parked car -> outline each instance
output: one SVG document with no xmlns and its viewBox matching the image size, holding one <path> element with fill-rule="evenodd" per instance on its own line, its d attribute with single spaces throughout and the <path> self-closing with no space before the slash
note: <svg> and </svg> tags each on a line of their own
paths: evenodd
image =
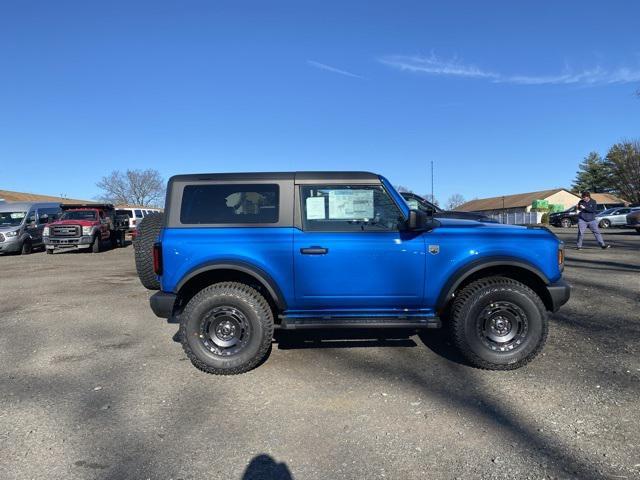
<svg viewBox="0 0 640 480">
<path fill-rule="evenodd" d="M 35 248 L 43 247 L 43 230 L 47 224 L 56 220 L 61 213 L 60 203 L 47 202 L 7 202 L 0 204 L 0 253 L 17 252 L 23 254 L 30 254 Z"/>
<path fill-rule="evenodd" d="M 160 288 L 149 301 L 156 316 L 179 320 L 182 346 L 194 366 L 206 372 L 225 375 L 242 373 L 258 365 L 267 356 L 275 326 L 281 329 L 396 328 L 422 329 L 440 327 L 446 317 L 453 331 L 453 342 L 472 365 L 480 368 L 506 370 L 518 368 L 532 360 L 541 351 L 548 332 L 547 312 L 559 309 L 569 299 L 570 287 L 562 279 L 564 244 L 547 229 L 480 222 L 454 218 L 433 218 L 407 204 L 386 178 L 369 172 L 299 172 L 295 173 L 265 173 L 182 175 L 171 177 L 167 188 L 168 204 L 163 216 L 156 216 L 158 228 L 141 228 L 138 240 L 152 246 L 153 264 Z"/>
<path fill-rule="evenodd" d="M 63 213 L 59 220 L 45 227 L 43 235 L 47 253 L 52 254 L 56 250 L 88 250 L 98 254 L 107 244 L 114 248 L 124 244 L 124 233 L 128 227 L 126 216 L 116 215 L 114 206 L 110 204 L 62 204 Z"/>
<path fill-rule="evenodd" d="M 444 210 L 430 202 L 424 198 L 416 194 L 408 192 L 399 192 L 411 209 L 420 209 L 428 215 L 438 218 L 456 218 L 480 221 L 485 222 L 497 223 L 490 217 L 483 214 L 471 212 L 448 211 Z"/>
<path fill-rule="evenodd" d="M 570 208 L 562 212 L 551 213 L 549 216 L 549 223 L 554 226 L 559 227 L 568 228 L 572 226 L 577 225 L 579 212 L 576 205 Z M 597 211 L 601 213 L 609 209 L 612 209 L 618 207 L 622 207 L 625 205 L 619 204 L 611 204 L 597 203 Z"/>
<path fill-rule="evenodd" d="M 626 226 L 630 227 L 631 228 L 635 228 L 636 232 L 640 233 L 640 209 L 630 212 L 626 217 Z"/>
<path fill-rule="evenodd" d="M 128 230 L 133 233 L 136 229 L 136 225 L 147 215 L 151 213 L 158 213 L 162 210 L 155 208 L 132 208 L 126 207 L 124 208 L 119 208 L 118 213 L 126 214 L 129 218 L 129 225 Z"/>
<path fill-rule="evenodd" d="M 596 219 L 600 227 L 604 229 L 611 227 L 624 227 L 627 223 L 627 214 L 633 211 L 640 209 L 640 208 L 624 207 L 620 208 L 614 208 L 606 210 L 596 215 Z"/>
</svg>

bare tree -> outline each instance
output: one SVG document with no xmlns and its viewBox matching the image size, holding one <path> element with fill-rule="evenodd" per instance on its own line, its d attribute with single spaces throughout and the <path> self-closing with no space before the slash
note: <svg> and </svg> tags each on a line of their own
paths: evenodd
<svg viewBox="0 0 640 480">
<path fill-rule="evenodd" d="M 422 197 L 434 205 L 438 206 L 439 207 L 440 206 L 439 202 L 436 197 L 430 194 L 423 194 Z"/>
<path fill-rule="evenodd" d="M 640 203 L 640 140 L 626 140 L 612 146 L 607 155 L 605 160 L 610 171 L 616 192 L 625 199 L 633 203 Z"/>
<path fill-rule="evenodd" d="M 462 195 L 458 193 L 453 193 L 449 198 L 447 202 L 447 210 L 453 210 L 463 204 L 467 202 L 466 201 Z"/>
<path fill-rule="evenodd" d="M 403 192 L 409 193 L 413 193 L 413 191 L 402 185 L 396 185 L 395 188 L 399 193 L 405 193 Z"/>
<path fill-rule="evenodd" d="M 165 190 L 164 181 L 158 171 L 153 169 L 141 170 L 113 171 L 108 175 L 104 177 L 95 185 L 103 191 L 100 197 L 103 201 L 107 201 L 118 204 L 125 204 L 148 207 L 158 206 L 164 196 Z"/>
</svg>

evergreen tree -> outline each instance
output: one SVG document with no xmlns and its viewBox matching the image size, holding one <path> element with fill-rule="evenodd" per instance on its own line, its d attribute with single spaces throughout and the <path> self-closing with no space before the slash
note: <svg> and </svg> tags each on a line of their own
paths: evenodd
<svg viewBox="0 0 640 480">
<path fill-rule="evenodd" d="M 610 192 L 615 188 L 612 177 L 609 163 L 604 160 L 597 152 L 591 152 L 581 163 L 572 186 L 573 192 L 580 192 L 586 190 L 597 193 Z"/>
</svg>

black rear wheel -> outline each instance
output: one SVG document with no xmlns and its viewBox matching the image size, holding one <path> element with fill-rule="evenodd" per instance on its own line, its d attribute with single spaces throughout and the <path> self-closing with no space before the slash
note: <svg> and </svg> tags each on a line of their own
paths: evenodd
<svg viewBox="0 0 640 480">
<path fill-rule="evenodd" d="M 546 340 L 548 328 L 547 315 L 545 307 L 538 295 L 524 284 L 505 277 L 491 277 L 473 282 L 462 290 L 455 299 L 452 314 L 452 324 L 454 340 L 461 354 L 475 367 L 496 370 L 509 370 L 518 368 L 530 362 L 541 350 Z"/>
<path fill-rule="evenodd" d="M 160 284 L 157 276 L 154 271 L 153 264 L 153 245 L 157 240 L 164 222 L 164 215 L 161 213 L 152 213 L 143 218 L 137 229 L 138 233 L 133 243 L 136 268 L 140 281 L 145 288 L 152 290 L 160 290 Z"/>
<path fill-rule="evenodd" d="M 605 229 L 609 228 L 611 225 L 611 224 L 610 220 L 606 219 L 603 219 L 603 220 L 599 222 L 599 227 Z"/>
<path fill-rule="evenodd" d="M 258 291 L 247 285 L 234 282 L 224 282 L 211 285 L 198 293 L 190 300 L 181 316 L 180 331 L 183 348 L 193 365 L 204 372 L 221 375 L 231 375 L 243 373 L 257 366 L 266 356 L 270 348 L 273 332 L 273 314 L 267 301 Z"/>
</svg>

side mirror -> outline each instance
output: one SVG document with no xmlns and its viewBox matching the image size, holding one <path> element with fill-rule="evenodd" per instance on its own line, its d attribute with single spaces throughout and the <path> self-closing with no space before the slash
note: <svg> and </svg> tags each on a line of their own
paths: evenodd
<svg viewBox="0 0 640 480">
<path fill-rule="evenodd" d="M 416 210 L 412 209 L 409 213 L 409 217 L 407 221 L 407 229 L 413 231 L 421 231 L 430 230 L 436 227 L 439 223 L 433 217 L 428 215 L 421 210 Z"/>
</svg>

